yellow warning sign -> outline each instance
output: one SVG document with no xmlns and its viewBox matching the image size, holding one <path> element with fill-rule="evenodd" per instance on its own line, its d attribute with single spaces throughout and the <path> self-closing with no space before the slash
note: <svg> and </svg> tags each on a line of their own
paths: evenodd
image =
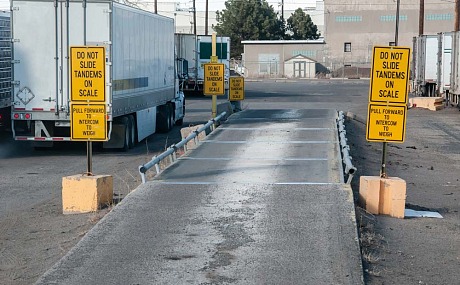
<svg viewBox="0 0 460 285">
<path fill-rule="evenodd" d="M 225 93 L 224 77 L 225 65 L 216 63 L 208 63 L 204 65 L 204 89 L 203 91 L 204 95 L 224 95 Z"/>
<path fill-rule="evenodd" d="M 406 116 L 406 105 L 398 105 L 376 104 L 370 103 L 368 108 L 367 127 L 366 138 L 368 141 L 383 142 L 390 142 L 403 143 L 405 138 Z"/>
<path fill-rule="evenodd" d="M 93 47 L 87 46 L 82 47 L 70 47 L 71 59 L 70 63 L 71 83 L 71 101 L 98 102 L 105 102 L 105 48 L 98 46 Z"/>
<path fill-rule="evenodd" d="M 80 141 L 107 141 L 107 123 L 106 104 L 90 104 L 72 103 L 71 106 L 71 140 Z"/>
<path fill-rule="evenodd" d="M 410 53 L 410 48 L 406 47 L 389 47 L 375 46 L 373 53 L 373 63 L 371 73 L 371 77 L 369 101 L 374 102 L 396 103 L 405 104 L 407 103 L 408 91 L 409 67 Z"/>
<path fill-rule="evenodd" d="M 244 77 L 230 77 L 229 96 L 229 101 L 239 101 L 244 100 Z"/>
</svg>

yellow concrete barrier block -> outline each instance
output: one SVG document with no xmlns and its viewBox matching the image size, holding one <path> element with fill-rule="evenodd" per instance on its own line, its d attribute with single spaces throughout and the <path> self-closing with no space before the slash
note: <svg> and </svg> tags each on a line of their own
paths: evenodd
<svg viewBox="0 0 460 285">
<path fill-rule="evenodd" d="M 396 177 L 382 178 L 374 176 L 363 176 L 360 178 L 359 199 L 360 205 L 367 211 L 373 214 L 378 214 L 389 215 L 398 218 L 404 218 L 405 203 L 406 197 L 406 183 L 403 179 Z"/>
<path fill-rule="evenodd" d="M 381 185 L 380 189 L 381 193 L 381 197 L 380 201 L 381 205 L 379 208 L 381 214 L 388 215 L 399 218 L 404 218 L 405 203 L 406 197 L 406 183 L 403 179 L 396 177 L 390 177 L 385 179 L 381 178 Z M 381 199 L 383 195 L 384 199 Z"/>
<path fill-rule="evenodd" d="M 113 200 L 113 180 L 112 176 L 106 175 L 101 175 L 89 176 L 80 174 L 71 176 L 63 177 L 62 184 L 62 191 L 63 213 L 68 214 L 94 212 L 103 207 L 111 204 Z"/>
<path fill-rule="evenodd" d="M 380 196 L 380 177 L 372 176 L 361 176 L 360 178 L 359 199 L 360 205 L 367 211 L 373 214 L 379 214 Z"/>
</svg>

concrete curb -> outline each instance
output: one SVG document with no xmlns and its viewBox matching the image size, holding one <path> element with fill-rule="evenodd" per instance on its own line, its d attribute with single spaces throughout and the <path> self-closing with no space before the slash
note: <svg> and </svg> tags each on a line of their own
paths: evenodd
<svg viewBox="0 0 460 285">
<path fill-rule="evenodd" d="M 365 125 L 367 124 L 367 120 L 366 119 L 351 112 L 348 112 L 344 115 L 348 118 L 356 121 Z"/>
</svg>

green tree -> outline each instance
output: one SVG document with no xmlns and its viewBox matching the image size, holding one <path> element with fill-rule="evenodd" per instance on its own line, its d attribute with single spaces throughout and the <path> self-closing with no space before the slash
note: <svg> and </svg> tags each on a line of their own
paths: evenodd
<svg viewBox="0 0 460 285">
<path fill-rule="evenodd" d="M 231 49 L 231 57 L 239 57 L 243 51 L 243 46 L 240 41 L 247 40 L 272 40 L 283 39 L 285 34 L 283 21 L 279 19 L 272 6 L 268 4 L 266 0 L 228 0 L 225 4 L 225 9 L 216 12 L 217 25 L 213 27 L 218 35 L 230 37 L 232 46 Z"/>
<path fill-rule="evenodd" d="M 321 35 L 318 31 L 317 26 L 313 22 L 310 16 L 304 12 L 300 7 L 287 19 L 287 29 L 290 34 L 290 38 L 296 40 L 307 40 L 318 39 Z"/>
</svg>

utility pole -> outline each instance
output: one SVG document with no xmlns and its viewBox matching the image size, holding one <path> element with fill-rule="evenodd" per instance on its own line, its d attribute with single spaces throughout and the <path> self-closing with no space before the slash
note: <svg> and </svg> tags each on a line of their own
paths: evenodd
<svg viewBox="0 0 460 285">
<path fill-rule="evenodd" d="M 397 0 L 396 15 L 396 20 L 395 37 L 395 46 L 398 46 L 399 28 L 400 8 L 400 0 Z"/>
<path fill-rule="evenodd" d="M 424 33 L 424 0 L 420 0 L 419 18 L 419 35 L 423 35 Z"/>
<path fill-rule="evenodd" d="M 157 14 L 158 13 L 157 0 L 155 0 L 154 3 L 154 13 Z"/>
<path fill-rule="evenodd" d="M 208 35 L 208 2 L 210 1 L 206 0 L 205 9 L 205 35 Z"/>
<path fill-rule="evenodd" d="M 194 35 L 197 35 L 196 24 L 196 0 L 193 0 L 193 23 Z"/>
<path fill-rule="evenodd" d="M 381 178 L 387 178 L 388 176 L 386 172 L 386 164 L 387 146 L 387 142 L 383 142 L 382 145 L 383 146 L 382 151 L 382 159 L 380 175 Z M 400 5 L 400 0 L 397 0 L 396 15 L 396 21 L 395 34 L 395 38 L 394 43 L 395 41 L 395 46 L 398 46 L 399 26 Z"/>
<path fill-rule="evenodd" d="M 460 0 L 456 0 L 455 3 L 455 24 L 454 31 L 460 31 Z"/>
<path fill-rule="evenodd" d="M 281 0 L 281 20 L 284 21 L 284 0 Z"/>
</svg>

